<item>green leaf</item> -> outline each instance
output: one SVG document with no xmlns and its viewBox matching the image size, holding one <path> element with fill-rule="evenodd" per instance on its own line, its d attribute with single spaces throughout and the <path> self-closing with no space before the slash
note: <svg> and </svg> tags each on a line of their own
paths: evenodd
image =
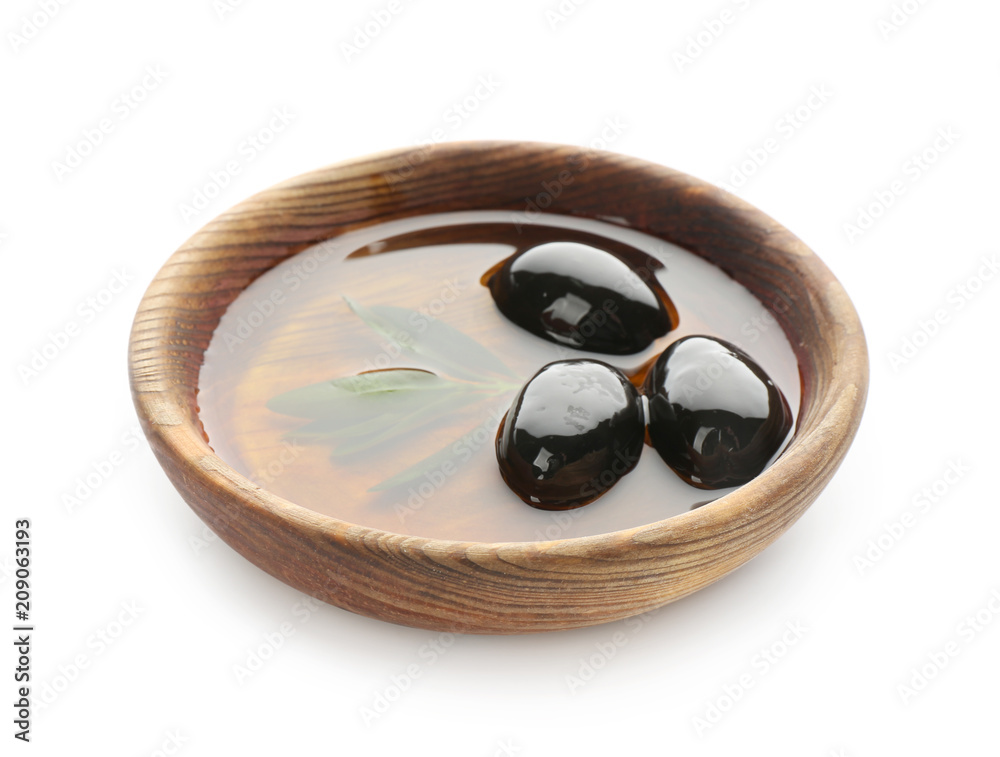
<svg viewBox="0 0 1000 757">
<path fill-rule="evenodd" d="M 422 356 L 433 362 L 453 376 L 475 381 L 488 381 L 500 377 L 516 378 L 515 374 L 496 355 L 472 338 L 444 322 L 410 309 L 384 305 L 364 306 L 345 295 L 344 299 L 348 306 L 374 330 L 401 348 Z"/>
<path fill-rule="evenodd" d="M 335 388 L 344 390 L 356 394 L 374 394 L 386 392 L 436 389 L 448 385 L 454 385 L 454 382 L 439 376 L 432 372 L 420 369 L 404 368 L 390 368 L 365 372 L 355 375 L 332 380 L 327 382 Z"/>
<path fill-rule="evenodd" d="M 473 391 L 452 393 L 448 396 L 440 398 L 388 424 L 383 428 L 370 435 L 337 446 L 332 455 L 336 458 L 369 449 L 379 443 L 439 419 L 444 414 L 477 401 L 484 397 L 481 393 Z"/>
<path fill-rule="evenodd" d="M 410 466 L 395 475 L 368 489 L 369 493 L 389 490 L 417 479 L 435 468 L 439 468 L 447 462 L 455 459 L 457 455 L 454 450 L 457 441 L 451 441 L 445 447 Z"/>
<path fill-rule="evenodd" d="M 520 382 L 516 374 L 488 349 L 462 332 L 443 322 L 413 310 L 385 305 L 364 306 L 345 296 L 344 301 L 368 326 L 401 349 L 420 356 L 453 378 L 449 379 L 427 370 L 408 368 L 394 368 L 338 378 L 287 391 L 272 398 L 266 405 L 273 412 L 312 420 L 300 428 L 286 433 L 286 438 L 298 438 L 306 442 L 328 442 L 336 445 L 331 457 L 338 458 L 361 452 L 437 420 L 466 405 L 516 389 Z M 467 435 L 371 489 L 375 491 L 392 488 L 422 475 L 433 466 L 455 456 L 454 449 Z"/>
<path fill-rule="evenodd" d="M 281 414 L 307 418 L 340 418 L 345 426 L 381 412 L 399 411 L 404 413 L 408 407 L 428 402 L 428 395 L 440 395 L 462 387 L 458 382 L 449 380 L 427 371 L 412 369 L 389 369 L 329 380 L 291 390 L 275 396 L 267 404 L 268 409 Z"/>
<path fill-rule="evenodd" d="M 347 439 L 377 433 L 399 422 L 405 415 L 398 413 L 375 415 L 357 423 L 346 425 L 342 418 L 323 418 L 313 421 L 298 429 L 286 433 L 283 438 L 307 441 L 325 441 Z"/>
<path fill-rule="evenodd" d="M 447 462 L 455 462 L 459 460 L 459 449 L 461 445 L 471 440 L 480 427 L 477 426 L 462 436 L 450 442 L 441 449 L 422 459 L 389 478 L 368 489 L 369 492 L 386 491 L 411 482 L 423 476 L 428 472 L 435 469 L 439 469 Z M 483 449 L 490 448 L 490 445 L 483 445 Z"/>
</svg>

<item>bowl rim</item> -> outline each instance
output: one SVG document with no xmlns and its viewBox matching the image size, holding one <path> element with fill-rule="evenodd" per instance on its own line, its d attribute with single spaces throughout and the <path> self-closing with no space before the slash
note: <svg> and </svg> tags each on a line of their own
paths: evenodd
<svg viewBox="0 0 1000 757">
<path fill-rule="evenodd" d="M 441 559 L 454 571 L 455 560 L 471 560 L 473 574 L 489 563 L 540 571 L 557 580 L 562 560 L 575 571 L 588 561 L 593 568 L 624 557 L 620 550 L 633 548 L 632 560 L 649 559 L 663 568 L 656 547 L 683 545 L 687 551 L 668 550 L 674 561 L 706 540 L 729 550 L 714 570 L 703 564 L 704 581 L 689 580 L 666 602 L 709 584 L 760 552 L 803 513 L 836 470 L 857 430 L 867 393 L 868 363 L 863 332 L 856 311 L 837 280 L 817 256 L 785 228 L 756 208 L 712 185 L 672 169 L 616 153 L 539 142 L 477 141 L 392 150 L 339 163 L 285 181 L 241 202 L 200 228 L 170 257 L 151 282 L 138 307 L 129 342 L 129 383 L 140 423 L 163 468 L 192 508 L 232 546 L 269 572 L 307 592 L 351 610 L 423 627 L 479 631 L 475 621 L 464 629 L 459 612 L 444 610 L 441 618 L 379 610 L 380 602 L 400 600 L 377 594 L 338 602 L 359 589 L 331 576 L 303 576 L 295 555 L 360 553 L 374 546 L 381 560 L 418 555 L 420 561 Z M 720 249 L 736 245 L 723 268 L 730 273 L 750 251 L 786 265 L 768 264 L 794 291 L 799 306 L 816 315 L 825 363 L 805 370 L 796 433 L 779 458 L 753 481 L 705 506 L 644 525 L 611 532 L 546 541 L 478 542 L 414 536 L 343 521 L 276 496 L 233 469 L 210 449 L 198 416 L 197 391 L 201 359 L 222 312 L 255 277 L 303 250 L 346 231 L 386 220 L 430 212 L 434 201 L 459 203 L 474 195 L 483 166 L 498 173 L 490 187 L 501 194 L 502 171 L 516 171 L 506 208 L 515 213 L 528 177 L 564 176 L 555 169 L 575 159 L 588 160 L 585 186 L 592 181 L 623 188 L 664 192 L 663 203 L 676 202 L 691 218 L 690 238 L 719 240 Z M 634 211 L 615 199 L 607 199 L 624 225 L 661 236 L 642 220 L 658 212 L 651 201 Z M 813 346 L 796 336 L 790 313 L 778 314 L 764 302 L 783 327 L 801 364 L 813 355 Z M 582 196 L 569 181 L 550 212 L 574 213 L 572 202 Z M 297 533 L 296 543 L 268 544 L 267 529 L 285 529 Z M 539 613 L 520 608 L 520 631 L 567 625 L 526 622 Z M 272 565 L 266 551 L 289 549 L 288 560 Z M 686 248 L 719 265 L 706 241 L 703 249 Z M 636 614 L 665 602 L 633 602 Z M 445 582 L 470 581 L 468 572 L 459 571 Z M 247 516 L 259 527 L 249 533 L 240 523 Z M 791 484 L 799 501 L 781 494 Z M 630 573 L 640 575 L 642 566 L 633 563 Z M 747 527 L 767 522 L 765 531 Z M 419 198 L 434 190 L 436 199 Z M 401 173 L 395 184 L 389 172 Z"/>
</svg>

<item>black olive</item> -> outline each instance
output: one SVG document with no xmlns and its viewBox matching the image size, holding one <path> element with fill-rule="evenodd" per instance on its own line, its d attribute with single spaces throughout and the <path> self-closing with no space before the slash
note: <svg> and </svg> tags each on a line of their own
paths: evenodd
<svg viewBox="0 0 1000 757">
<path fill-rule="evenodd" d="M 737 347 L 725 341 L 703 336 L 690 336 L 672 343 L 655 362 L 646 377 L 644 388 L 649 407 L 649 436 L 652 445 L 671 468 L 690 484 L 703 489 L 715 489 L 741 485 L 758 475 L 781 446 L 792 425 L 792 415 L 785 397 L 759 365 Z"/>
<path fill-rule="evenodd" d="M 622 257 L 589 245 L 573 242 L 547 242 L 522 251 L 509 258 L 490 279 L 488 284 L 497 307 L 509 320 L 530 332 L 554 342 L 583 350 L 607 354 L 623 355 L 640 352 L 677 325 L 676 309 L 652 273 L 663 264 L 639 250 L 631 250 L 627 262 Z"/>
<path fill-rule="evenodd" d="M 598 361 L 579 359 L 553 362 L 543 367 L 522 387 L 500 425 L 496 441 L 496 452 L 501 474 L 508 485 L 519 497 L 532 506 L 548 510 L 571 509 L 592 502 L 636 466 L 644 444 L 645 426 L 640 394 L 633 385 L 614 367 Z"/>
</svg>

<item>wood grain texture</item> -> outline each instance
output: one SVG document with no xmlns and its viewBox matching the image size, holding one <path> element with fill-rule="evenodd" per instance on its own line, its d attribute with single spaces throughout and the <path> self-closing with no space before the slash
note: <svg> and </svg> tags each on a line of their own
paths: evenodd
<svg viewBox="0 0 1000 757">
<path fill-rule="evenodd" d="M 769 217 L 735 197 L 690 176 L 626 156 L 539 143 L 473 142 L 383 153 L 308 173 L 258 194 L 208 223 L 171 257 L 148 288 L 135 317 L 129 349 L 130 382 L 136 409 L 149 442 L 170 480 L 196 513 L 233 548 L 275 577 L 321 600 L 367 616 L 429 629 L 481 633 L 515 633 L 553 630 L 602 623 L 647 611 L 707 586 L 755 556 L 797 520 L 834 474 L 855 435 L 867 396 L 868 366 L 864 337 L 855 309 L 831 272 L 802 242 Z M 419 538 L 380 531 L 319 514 L 277 497 L 235 472 L 213 453 L 204 438 L 197 407 L 198 376 L 206 348 L 224 310 L 254 278 L 307 247 L 354 228 L 420 214 L 467 210 L 510 210 L 513 220 L 535 216 L 529 201 L 548 204 L 544 212 L 594 218 L 634 228 L 684 247 L 724 269 L 768 306 L 788 336 L 801 366 L 803 392 L 796 436 L 780 459 L 756 480 L 710 505 L 643 527 L 596 536 L 544 542 L 474 543 Z M 544 194 L 543 182 L 562 187 L 558 197 Z"/>
</svg>

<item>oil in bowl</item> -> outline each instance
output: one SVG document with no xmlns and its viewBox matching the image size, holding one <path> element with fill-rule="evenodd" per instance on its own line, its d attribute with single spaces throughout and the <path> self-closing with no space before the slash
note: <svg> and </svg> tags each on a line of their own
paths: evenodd
<svg viewBox="0 0 1000 757">
<path fill-rule="evenodd" d="M 598 220 L 539 214 L 530 224 L 501 210 L 416 216 L 354 230 L 307 249 L 259 277 L 230 306 L 217 327 L 201 368 L 198 400 L 203 427 L 215 452 L 241 474 L 285 500 L 344 521 L 406 535 L 479 542 L 542 541 L 600 534 L 660 521 L 727 494 L 734 488 L 706 491 L 685 484 L 648 445 L 634 469 L 594 502 L 576 509 L 553 513 L 528 507 L 504 482 L 497 465 L 495 442 L 500 422 L 521 386 L 546 363 L 584 357 L 610 363 L 639 385 L 649 364 L 673 342 L 691 334 L 718 337 L 742 348 L 773 379 L 796 416 L 801 398 L 798 365 L 787 339 L 765 305 L 723 271 L 687 251 L 644 233 Z M 623 294 L 645 285 L 669 293 L 675 326 L 632 355 L 600 354 L 532 334 L 502 315 L 487 283 L 504 262 L 528 246 L 555 242 L 586 244 L 616 252 L 635 251 L 628 274 L 606 285 Z"/>
</svg>

